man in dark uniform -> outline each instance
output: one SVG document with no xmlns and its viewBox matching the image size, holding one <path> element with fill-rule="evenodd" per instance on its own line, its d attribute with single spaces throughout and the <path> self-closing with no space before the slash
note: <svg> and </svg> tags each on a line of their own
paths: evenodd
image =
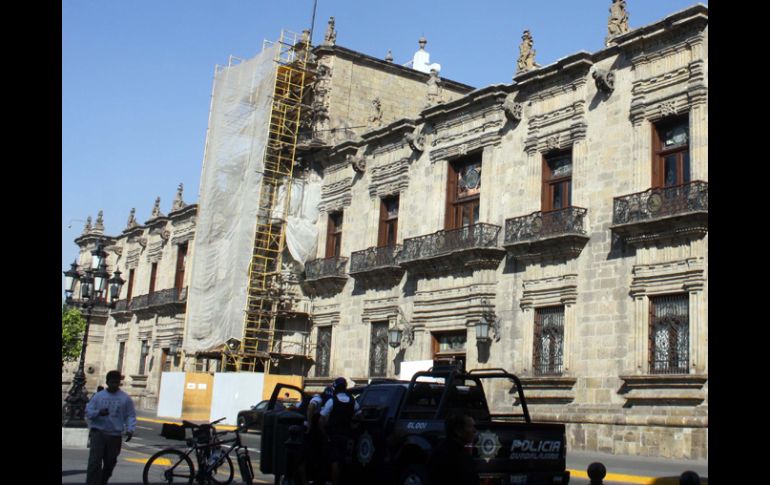
<svg viewBox="0 0 770 485">
<path fill-rule="evenodd" d="M 329 440 L 330 446 L 331 476 L 333 485 L 340 485 L 340 468 L 345 459 L 348 441 L 352 438 L 351 422 L 354 414 L 359 409 L 359 405 L 347 391 L 347 380 L 343 377 L 338 377 L 333 384 L 334 395 L 325 404 L 320 412 L 322 428 Z"/>
<path fill-rule="evenodd" d="M 476 431 L 473 418 L 463 414 L 454 414 L 447 417 L 445 423 L 446 437 L 433 451 L 428 462 L 428 473 L 431 484 L 440 485 L 475 485 L 479 483 L 479 478 L 474 461 L 471 454 L 472 449 L 466 446 L 473 443 Z"/>
</svg>

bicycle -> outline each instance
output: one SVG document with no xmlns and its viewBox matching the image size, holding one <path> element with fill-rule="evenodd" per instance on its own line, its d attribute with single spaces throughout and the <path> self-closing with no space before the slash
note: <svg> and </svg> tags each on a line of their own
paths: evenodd
<svg viewBox="0 0 770 485">
<path fill-rule="evenodd" d="M 225 419 L 225 417 L 210 423 L 199 425 L 186 421 L 181 425 L 165 423 L 160 434 L 166 438 L 186 441 L 188 448 L 184 451 L 171 447 L 163 449 L 151 456 L 143 469 L 143 485 L 149 485 L 178 483 L 192 485 L 194 481 L 199 485 L 229 485 L 234 479 L 234 469 L 230 454 L 235 451 L 241 477 L 247 485 L 252 485 L 254 474 L 247 446 L 241 443 L 240 433 L 246 428 L 242 427 L 234 430 L 235 438 L 222 440 L 221 437 L 230 431 L 217 432 L 213 425 Z M 194 451 L 197 464 L 197 471 L 190 457 Z M 189 427 L 192 431 L 192 438 L 186 438 L 186 431 Z"/>
</svg>

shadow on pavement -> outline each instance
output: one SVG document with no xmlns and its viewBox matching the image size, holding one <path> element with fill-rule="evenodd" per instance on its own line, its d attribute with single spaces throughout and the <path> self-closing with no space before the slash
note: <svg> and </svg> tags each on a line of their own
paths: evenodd
<svg viewBox="0 0 770 485">
<path fill-rule="evenodd" d="M 63 470 L 62 472 L 62 476 L 67 476 L 81 474 L 86 474 L 87 471 L 85 469 L 81 470 Z"/>
</svg>

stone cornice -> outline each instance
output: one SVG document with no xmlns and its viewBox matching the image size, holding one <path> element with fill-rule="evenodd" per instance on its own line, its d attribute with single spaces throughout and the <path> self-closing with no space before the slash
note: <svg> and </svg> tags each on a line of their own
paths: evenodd
<svg viewBox="0 0 770 485">
<path fill-rule="evenodd" d="M 385 144 L 390 138 L 394 138 L 395 145 L 405 145 L 406 143 L 402 137 L 407 133 L 413 132 L 420 122 L 419 119 L 402 118 L 391 123 L 385 126 L 368 132 L 361 135 L 363 142 L 371 146 L 378 144 Z"/>
<path fill-rule="evenodd" d="M 514 90 L 511 85 L 501 84 L 495 84 L 471 92 L 462 97 L 455 100 L 430 107 L 422 111 L 421 115 L 428 122 L 435 123 L 444 118 L 447 118 L 462 110 L 475 111 L 490 104 L 501 104 L 507 95 Z"/>
<path fill-rule="evenodd" d="M 431 75 L 419 71 L 361 53 L 338 45 L 332 46 L 323 45 L 314 48 L 313 51 L 316 56 L 321 57 L 325 55 L 330 55 L 353 61 L 353 62 L 371 67 L 393 74 L 421 82 L 427 82 Z M 474 87 L 452 80 L 441 78 L 442 87 L 461 93 L 466 93 L 472 91 Z"/>
<path fill-rule="evenodd" d="M 198 204 L 189 204 L 182 208 L 175 211 L 170 212 L 167 217 L 173 221 L 171 222 L 177 222 L 181 219 L 184 219 L 197 214 Z"/>
<path fill-rule="evenodd" d="M 546 82 L 554 80 L 556 76 L 568 74 L 577 77 L 585 75 L 594 64 L 593 55 L 584 51 L 579 52 L 557 60 L 555 63 L 520 74 L 514 78 L 515 84 L 518 89 L 530 88 L 533 84 Z"/>
<path fill-rule="evenodd" d="M 614 43 L 620 47 L 626 49 L 635 46 L 638 42 L 649 41 L 656 37 L 668 35 L 674 30 L 678 30 L 686 26 L 690 26 L 699 27 L 708 23 L 708 6 L 701 4 L 697 4 L 693 6 L 670 15 L 661 20 L 651 24 L 637 28 L 614 38 Z"/>
<path fill-rule="evenodd" d="M 105 235 L 101 234 L 92 233 L 90 234 L 81 235 L 73 241 L 79 246 L 83 248 L 91 244 L 95 244 L 99 241 L 103 241 L 105 243 L 105 247 L 116 244 L 119 237 Z"/>
</svg>

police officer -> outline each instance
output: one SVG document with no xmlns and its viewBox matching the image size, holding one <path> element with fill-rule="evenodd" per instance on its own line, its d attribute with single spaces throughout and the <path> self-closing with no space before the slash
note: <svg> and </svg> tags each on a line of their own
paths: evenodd
<svg viewBox="0 0 770 485">
<path fill-rule="evenodd" d="M 329 384 L 322 393 L 314 395 L 307 404 L 306 411 L 305 431 L 307 435 L 305 441 L 304 454 L 305 458 L 304 462 L 305 466 L 304 473 L 305 478 L 301 481 L 306 484 L 308 479 L 313 480 L 314 483 L 324 483 L 328 473 L 328 456 L 326 440 L 320 427 L 320 412 L 323 406 L 333 395 L 333 387 Z"/>
<path fill-rule="evenodd" d="M 348 440 L 352 439 L 351 421 L 355 412 L 359 410 L 359 405 L 347 391 L 347 380 L 343 377 L 339 377 L 333 381 L 333 396 L 324 405 L 320 412 L 322 428 L 329 440 L 331 478 L 333 485 L 340 485 L 340 469 L 346 454 Z"/>
</svg>

